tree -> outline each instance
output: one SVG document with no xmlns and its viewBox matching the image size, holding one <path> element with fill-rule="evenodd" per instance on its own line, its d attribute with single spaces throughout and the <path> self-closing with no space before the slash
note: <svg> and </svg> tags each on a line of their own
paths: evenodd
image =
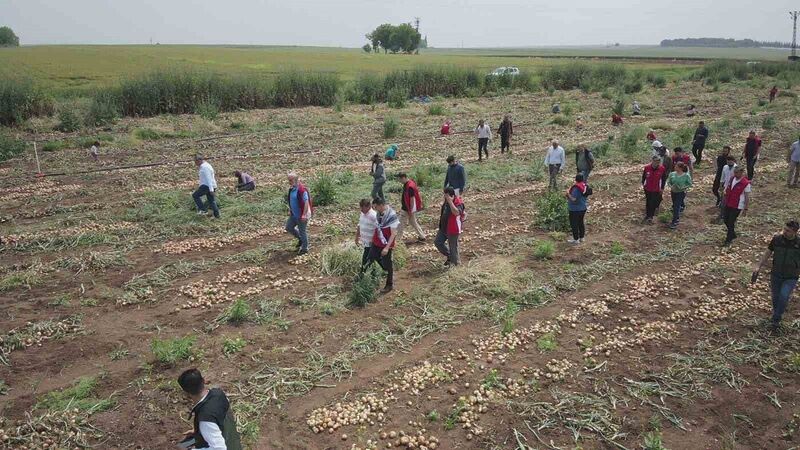
<svg viewBox="0 0 800 450">
<path fill-rule="evenodd" d="M 410 23 L 406 23 L 396 26 L 389 24 L 382 24 L 370 33 L 365 36 L 370 40 L 373 51 L 378 52 L 380 47 L 385 53 L 389 52 L 396 53 L 400 52 L 411 53 L 418 49 L 422 40 L 419 32 Z"/>
<path fill-rule="evenodd" d="M 371 53 L 372 51 L 372 46 L 368 43 L 361 47 L 365 53 Z"/>
<path fill-rule="evenodd" d="M 11 28 L 5 26 L 0 28 L 0 47 L 19 47 L 19 39 L 16 35 Z"/>
</svg>

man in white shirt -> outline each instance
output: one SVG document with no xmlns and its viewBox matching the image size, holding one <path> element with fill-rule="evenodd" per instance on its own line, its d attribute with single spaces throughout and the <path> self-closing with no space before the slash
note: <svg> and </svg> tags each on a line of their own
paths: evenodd
<svg viewBox="0 0 800 450">
<path fill-rule="evenodd" d="M 185 439 L 177 445 L 181 448 L 208 449 L 213 450 L 242 450 L 241 439 L 230 406 L 229 400 L 222 390 L 216 388 L 208 389 L 200 371 L 194 368 L 185 371 L 178 377 L 178 383 L 186 394 L 195 404 L 191 412 L 193 420 L 193 429 L 185 434 Z"/>
<path fill-rule="evenodd" d="M 195 163 L 199 170 L 199 187 L 192 195 L 197 208 L 197 215 L 207 215 L 207 208 L 202 202 L 201 197 L 206 196 L 208 202 L 215 218 L 220 218 L 220 214 L 218 206 L 216 202 L 214 192 L 216 191 L 217 185 L 215 178 L 215 173 L 213 167 L 199 155 L 195 155 Z"/>
<path fill-rule="evenodd" d="M 552 140 L 552 147 L 548 147 L 544 161 L 544 165 L 547 167 L 549 175 L 549 187 L 552 191 L 557 189 L 557 179 L 558 175 L 564 167 L 566 162 L 564 149 L 559 144 L 558 140 Z"/>
<path fill-rule="evenodd" d="M 491 137 L 492 133 L 491 128 L 481 119 L 478 124 L 475 130 L 476 137 L 478 138 L 478 143 L 479 161 L 482 161 L 482 156 L 485 151 L 485 153 L 487 160 L 489 156 L 488 151 L 488 143 Z"/>
<path fill-rule="evenodd" d="M 378 225 L 376 211 L 372 209 L 371 199 L 361 199 L 359 205 L 361 214 L 360 215 L 359 222 L 356 231 L 355 241 L 357 246 L 363 246 L 364 249 L 361 264 L 362 268 L 367 265 L 371 244 L 373 239 Z"/>
<path fill-rule="evenodd" d="M 789 187 L 798 187 L 798 181 L 800 181 L 800 140 L 793 142 L 790 147 L 787 159 L 789 166 L 789 174 L 787 182 Z"/>
<path fill-rule="evenodd" d="M 721 192 L 722 192 L 719 207 L 719 214 L 717 220 L 720 224 L 724 220 L 725 202 L 725 196 L 732 179 L 734 178 L 734 171 L 738 166 L 736 163 L 736 158 L 732 155 L 728 155 L 726 161 L 726 165 L 723 166 L 720 179 L 722 187 Z"/>
</svg>

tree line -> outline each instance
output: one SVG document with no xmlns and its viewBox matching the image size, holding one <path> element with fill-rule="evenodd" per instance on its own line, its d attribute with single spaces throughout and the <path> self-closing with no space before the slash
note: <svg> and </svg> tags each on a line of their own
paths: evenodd
<svg viewBox="0 0 800 450">
<path fill-rule="evenodd" d="M 682 39 L 665 39 L 661 41 L 660 46 L 663 47 L 707 47 L 730 48 L 755 48 L 762 47 L 785 48 L 791 48 L 791 43 L 787 42 L 771 41 L 760 41 L 749 39 L 743 39 L 739 40 L 735 39 L 715 38 L 686 38 Z"/>
<path fill-rule="evenodd" d="M 415 52 L 420 48 L 425 48 L 427 45 L 427 38 L 423 40 L 421 35 L 417 29 L 407 22 L 399 25 L 385 24 L 381 24 L 374 30 L 365 36 L 370 42 L 364 45 L 363 49 L 368 52 L 372 51 L 378 53 L 382 48 L 385 53 L 397 53 L 401 52 L 410 54 Z"/>
</svg>

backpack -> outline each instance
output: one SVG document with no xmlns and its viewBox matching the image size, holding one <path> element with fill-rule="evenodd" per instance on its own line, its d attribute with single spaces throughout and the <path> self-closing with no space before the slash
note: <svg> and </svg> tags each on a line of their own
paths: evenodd
<svg viewBox="0 0 800 450">
<path fill-rule="evenodd" d="M 593 191 L 592 187 L 587 184 L 586 187 L 586 191 L 583 193 L 584 197 L 590 197 L 592 194 L 593 196 Z"/>
</svg>

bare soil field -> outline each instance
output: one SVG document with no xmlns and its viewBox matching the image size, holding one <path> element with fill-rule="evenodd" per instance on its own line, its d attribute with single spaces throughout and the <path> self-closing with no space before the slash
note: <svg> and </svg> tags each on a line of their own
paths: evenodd
<svg viewBox="0 0 800 450">
<path fill-rule="evenodd" d="M 771 314 L 767 276 L 750 286 L 750 268 L 785 221 L 800 214 L 799 191 L 786 188 L 785 150 L 797 137 L 798 100 L 791 90 L 771 104 L 760 103 L 770 82 L 706 86 L 689 81 L 637 94 L 644 113 L 615 128 L 609 122 L 613 100 L 578 91 L 522 94 L 478 99 L 438 99 L 458 133 L 443 138 L 437 133 L 444 116 L 429 115 L 427 106 L 346 105 L 341 112 L 325 108 L 281 109 L 226 113 L 213 120 L 190 116 L 125 119 L 98 133 L 105 136 L 97 164 L 82 147 L 39 153 L 45 177 L 37 178 L 33 153 L 0 164 L 0 447 L 169 449 L 191 425 L 186 416 L 191 406 L 175 381 L 180 371 L 194 366 L 229 395 L 248 448 L 261 449 L 611 449 L 789 449 L 800 445 L 800 339 L 796 304 L 790 303 L 783 332 L 772 335 L 761 322 Z M 369 157 L 398 142 L 401 158 L 387 163 L 389 175 L 406 170 L 419 180 L 426 207 L 420 219 L 429 241 L 419 244 L 407 230 L 398 257 L 394 291 L 361 308 L 348 305 L 352 277 L 331 262 L 346 255 L 358 220 L 357 200 L 370 194 Z M 652 127 L 667 146 L 689 146 L 697 118 L 684 117 L 691 102 L 712 130 L 704 163 L 697 168 L 679 229 L 641 224 L 644 206 L 639 173 L 651 153 L 642 133 Z M 541 228 L 538 203 L 547 189 L 543 155 L 551 138 L 559 138 L 569 157 L 560 187 L 566 189 L 574 171 L 574 148 L 579 142 L 597 146 L 585 244 L 570 246 L 564 233 Z M 738 222 L 740 238 L 724 249 L 725 226 L 714 223 L 713 159 L 724 144 L 740 154 L 748 130 L 755 129 L 764 140 L 749 213 Z M 467 220 L 461 244 L 463 265 L 448 270 L 431 242 L 437 226 L 446 156 L 458 155 L 468 171 Z M 295 170 L 313 191 L 320 178 L 334 181 L 336 201 L 317 208 L 310 224 L 310 254 L 296 257 L 293 240 L 284 232 L 286 172 Z M 221 220 L 196 216 L 190 194 L 196 185 L 195 152 L 208 156 L 219 177 Z M 489 160 L 478 164 L 472 128 L 483 117 L 495 128 L 506 112 L 515 119 L 514 153 L 501 155 L 493 143 Z M 254 175 L 257 191 L 234 193 L 234 169 Z M 383 139 L 383 121 L 390 116 L 399 120 L 403 131 L 395 139 Z M 28 140 L 70 140 L 76 135 L 25 131 Z M 385 186 L 390 204 L 399 208 L 399 184 L 392 178 Z M 549 108 L 557 100 L 566 111 L 556 122 Z M 634 151 L 620 144 L 633 138 Z M 662 213 L 672 207 L 666 194 Z"/>
</svg>

